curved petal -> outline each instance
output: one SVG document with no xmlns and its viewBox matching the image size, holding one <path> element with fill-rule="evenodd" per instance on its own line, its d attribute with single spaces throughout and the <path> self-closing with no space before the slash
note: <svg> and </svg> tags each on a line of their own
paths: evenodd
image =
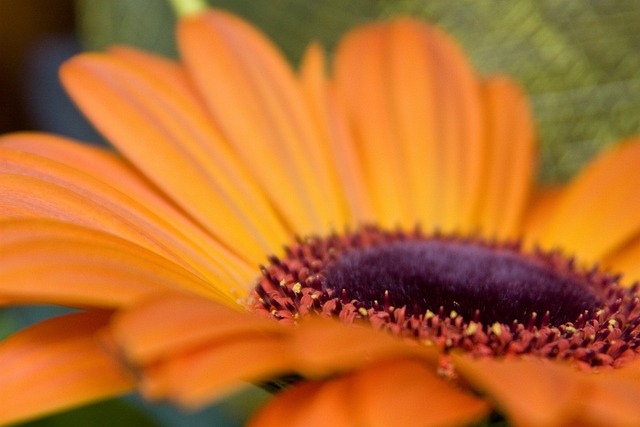
<svg viewBox="0 0 640 427">
<path fill-rule="evenodd" d="M 301 234 L 328 232 L 343 225 L 340 212 L 344 211 L 341 198 L 333 196 L 328 160 L 323 154 L 326 150 L 292 70 L 270 42 L 253 27 L 236 17 L 221 11 L 209 11 L 182 20 L 178 29 L 178 41 L 185 63 L 206 103 L 209 111 L 231 145 L 264 188 L 272 203 L 295 232 Z"/>
<path fill-rule="evenodd" d="M 344 427 L 349 425 L 349 421 L 345 421 L 349 415 L 345 400 L 343 395 L 335 393 L 325 394 L 328 399 L 334 398 L 331 406 L 325 406 L 322 400 L 324 418 L 319 420 L 317 416 L 313 418 L 309 416 L 311 406 L 315 405 L 317 395 L 327 384 L 321 381 L 305 381 L 275 395 L 261 408 L 256 411 L 247 423 L 247 427 L 271 427 L 285 424 L 289 427 L 320 427 L 328 425 Z"/>
<path fill-rule="evenodd" d="M 581 409 L 574 404 L 584 391 L 580 377 L 584 375 L 571 366 L 539 359 L 498 360 L 491 358 L 482 358 L 476 359 L 466 356 L 454 355 L 453 359 L 455 366 L 461 377 L 475 389 L 485 394 L 507 418 L 512 424 L 523 427 L 546 427 L 571 425 L 568 422 L 574 420 Z"/>
<path fill-rule="evenodd" d="M 483 83 L 481 91 L 485 116 L 485 134 L 484 149 L 487 156 L 481 184 L 482 196 L 479 200 L 477 216 L 477 225 L 481 233 L 490 237 L 503 239 L 520 237 L 523 213 L 533 185 L 535 162 L 534 132 L 531 113 L 523 93 L 513 82 L 503 77 L 494 77 Z"/>
<path fill-rule="evenodd" d="M 179 96 L 186 98 L 192 105 L 197 105 L 201 108 L 205 107 L 202 99 L 198 96 L 197 92 L 184 67 L 181 63 L 156 55 L 129 46 L 119 45 L 109 47 L 108 52 L 111 56 L 118 57 L 138 69 L 153 70 L 153 73 L 161 80 L 171 82 L 172 89 L 179 92 Z"/>
<path fill-rule="evenodd" d="M 53 135 L 30 132 L 22 132 L 0 136 L 0 147 L 34 154 L 61 163 L 68 165 L 116 188 L 125 189 L 133 198 L 143 201 L 146 205 L 172 212 L 176 216 L 181 216 L 177 208 L 170 201 L 165 198 L 141 175 L 115 153 L 81 142 Z"/>
<path fill-rule="evenodd" d="M 582 403 L 582 410 L 580 414 L 580 419 L 585 425 L 633 426 L 640 425 L 640 358 L 636 357 L 618 369 L 589 376 L 585 376 L 585 387 L 589 389 L 585 399 Z"/>
<path fill-rule="evenodd" d="M 552 216 L 558 203 L 562 198 L 565 187 L 558 185 L 537 188 L 526 209 L 521 228 L 522 235 L 527 239 L 530 244 L 536 244 L 541 231 Z"/>
<path fill-rule="evenodd" d="M 128 62 L 122 55 L 89 54 L 76 57 L 63 65 L 61 75 L 66 88 L 88 117 L 115 146 L 186 211 L 229 247 L 252 263 L 260 262 L 265 253 L 276 252 L 289 235 L 259 187 L 228 146 L 199 103 L 184 94 L 185 84 L 174 87 L 173 82 L 164 80 L 151 69 L 140 69 L 136 61 Z"/>
<path fill-rule="evenodd" d="M 640 378 L 628 378 L 623 367 L 616 376 L 606 372 L 601 375 L 593 375 L 585 387 L 589 387 L 589 392 L 580 406 L 582 410 L 577 417 L 580 422 L 575 425 L 584 425 L 633 426 L 640 425 Z"/>
<path fill-rule="evenodd" d="M 368 184 L 372 190 L 373 204 L 379 220 L 384 226 L 413 226 L 418 220 L 425 229 L 439 228 L 447 231 L 469 229 L 479 193 L 480 172 L 483 164 L 481 107 L 477 80 L 458 48 L 449 38 L 438 30 L 407 18 L 400 18 L 388 23 L 378 23 L 361 26 L 347 35 L 337 47 L 334 71 L 336 82 L 345 101 L 352 120 Z"/>
<path fill-rule="evenodd" d="M 375 361 L 403 357 L 412 357 L 421 359 L 435 366 L 438 362 L 438 351 L 433 347 L 424 346 L 412 341 L 406 341 L 381 331 L 376 331 L 371 328 L 344 324 L 336 320 L 320 318 L 311 318 L 300 322 L 293 338 L 291 353 L 295 355 L 296 365 L 296 371 L 307 377 L 325 377 L 336 373 L 358 368 L 364 363 L 371 363 Z"/>
<path fill-rule="evenodd" d="M 243 386 L 248 382 L 257 383 L 291 373 L 291 362 L 288 356 L 285 343 L 271 336 L 254 335 L 237 337 L 190 352 L 185 353 L 144 367 L 140 370 L 142 392 L 150 399 L 169 399 L 189 408 L 197 408 L 219 399 Z"/>
<path fill-rule="evenodd" d="M 154 253 L 130 242 L 102 232 L 57 222 L 31 219 L 0 222 L 0 235 L 4 236 L 0 244 L 0 291 L 5 299 L 15 302 L 48 303 L 77 306 L 120 307 L 155 293 L 187 291 L 200 293 L 231 306 L 235 306 L 235 300 L 229 297 L 189 271 Z"/>
<path fill-rule="evenodd" d="M 248 278 L 254 275 L 254 268 L 244 264 L 241 260 L 191 221 L 182 210 L 167 199 L 146 179 L 121 158 L 112 152 L 69 139 L 45 134 L 23 132 L 0 136 L 0 147 L 29 153 L 67 165 L 122 192 L 162 217 L 175 226 L 186 237 L 225 265 L 234 266 L 233 270 Z"/>
<path fill-rule="evenodd" d="M 404 359 L 388 361 L 368 368 L 355 374 L 352 383 L 351 392 L 353 396 L 355 410 L 359 422 L 355 425 L 365 425 L 373 427 L 381 427 L 396 425 L 422 427 L 435 426 L 466 425 L 484 418 L 490 411 L 489 405 L 483 400 L 465 392 L 437 377 L 432 367 L 414 360 Z"/>
<path fill-rule="evenodd" d="M 637 189 L 637 183 L 640 176 L 640 170 L 637 166 L 640 162 L 640 139 L 631 139 L 605 151 L 594 161 L 570 184 L 557 204 L 552 215 L 540 232 L 538 240 L 543 247 L 560 247 L 568 253 L 577 255 L 580 260 L 586 263 L 594 263 L 610 252 L 628 241 L 640 232 L 640 217 L 637 213 L 640 209 L 640 193 Z"/>
<path fill-rule="evenodd" d="M 134 381 L 112 358 L 108 357 L 100 347 L 95 336 L 98 330 L 107 324 L 110 314 L 105 312 L 87 312 L 70 314 L 42 322 L 19 332 L 0 343 L 0 364 L 3 368 L 3 372 L 0 376 L 0 424 L 22 421 L 65 409 L 125 393 L 134 387 Z"/>
<path fill-rule="evenodd" d="M 249 423 L 250 427 L 275 425 L 300 426 L 358 426 L 379 427 L 396 426 L 419 427 L 463 425 L 483 419 L 490 410 L 486 402 L 462 391 L 438 378 L 429 366 L 411 359 L 399 359 L 373 364 L 348 375 L 320 382 L 301 383 L 277 395 L 265 405 Z"/>
<path fill-rule="evenodd" d="M 0 147 L 1 173 L 0 187 L 3 203 L 0 209 L 0 218 L 28 217 L 52 218 L 108 232 L 129 240 L 158 253 L 210 280 L 226 288 L 225 292 L 241 292 L 251 277 L 251 270 L 246 263 L 241 262 L 222 247 L 217 248 L 204 241 L 188 227 L 181 228 L 182 223 L 161 210 L 156 211 L 111 186 L 67 165 L 33 154 Z"/>
<path fill-rule="evenodd" d="M 118 345 L 122 347 L 124 355 L 133 363 L 138 364 L 150 363 L 173 355 L 190 351 L 240 336 L 277 335 L 288 335 L 294 332 L 291 328 L 284 328 L 280 324 L 229 308 L 206 299 L 183 295 L 163 295 L 163 296 L 146 300 L 117 315 L 112 323 L 111 331 L 112 337 Z"/>
<path fill-rule="evenodd" d="M 140 372 L 142 392 L 148 397 L 155 399 L 170 399 L 189 407 L 196 407 L 206 404 L 239 387 L 248 381 L 256 382 L 269 380 L 276 376 L 291 373 L 295 367 L 288 346 L 289 337 L 295 330 L 253 315 L 236 311 L 206 299 L 182 295 L 169 294 L 156 298 L 151 298 L 118 314 L 112 323 L 109 335 L 110 341 L 118 348 L 129 364 Z"/>
<path fill-rule="evenodd" d="M 343 377 L 332 380 L 312 382 L 305 381 L 277 394 L 253 415 L 248 423 L 248 427 L 268 427 L 282 425 L 290 427 L 317 427 L 330 426 L 341 427 L 356 426 L 349 399 L 350 394 L 349 385 L 349 377 Z"/>
<path fill-rule="evenodd" d="M 362 167 L 353 138 L 349 130 L 343 105 L 339 102 L 335 89 L 327 80 L 325 74 L 326 65 L 323 51 L 319 45 L 311 44 L 305 53 L 300 68 L 301 83 L 312 112 L 318 124 L 318 128 L 326 142 L 319 147 L 325 150 L 323 154 L 332 170 L 329 177 L 332 181 L 333 192 L 339 197 L 344 197 L 350 214 L 345 215 L 344 224 L 359 225 L 373 223 L 375 219 L 370 198 L 371 191 L 366 186 Z"/>
<path fill-rule="evenodd" d="M 640 234 L 605 257 L 602 261 L 602 265 L 614 274 L 622 274 L 622 282 L 630 286 L 633 282 L 640 281 Z"/>
<path fill-rule="evenodd" d="M 298 373 L 306 376 L 325 377 L 377 361 L 401 357 L 418 358 L 435 367 L 438 356 L 436 350 L 405 341 L 365 327 L 350 327 L 330 319 L 309 319 L 294 327 L 286 327 L 276 322 L 260 318 L 248 313 L 240 313 L 203 299 L 176 295 L 167 295 L 143 302 L 118 315 L 113 322 L 111 337 L 132 366 L 138 367 L 145 379 L 144 388 L 147 395 L 154 398 L 167 397 L 191 406 L 202 404 L 235 386 L 242 381 L 271 379 L 274 374 Z M 232 369 L 234 358 L 237 366 Z"/>
<path fill-rule="evenodd" d="M 129 164 L 115 153 L 95 146 L 66 138 L 53 135 L 30 132 L 22 132 L 0 136 L 0 147 L 29 153 L 71 166 L 75 169 L 115 188 L 123 190 L 133 198 L 140 201 L 154 210 L 161 210 L 180 222 L 182 227 L 188 227 L 201 235 L 206 239 L 206 235 L 196 227 L 182 211 L 168 199 L 149 181 Z M 215 247 L 215 242 L 209 238 L 212 243 Z"/>
</svg>

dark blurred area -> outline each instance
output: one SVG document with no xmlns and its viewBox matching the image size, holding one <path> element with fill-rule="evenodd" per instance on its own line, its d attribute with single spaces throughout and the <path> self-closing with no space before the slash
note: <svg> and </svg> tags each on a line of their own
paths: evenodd
<svg viewBox="0 0 640 427">
<path fill-rule="evenodd" d="M 63 61 L 81 50 L 80 44 L 76 39 L 74 8 L 74 0 L 0 0 L 0 134 L 19 130 L 37 130 L 57 133 L 89 141 L 99 141 L 100 139 L 88 123 L 83 120 L 64 92 L 58 80 L 58 68 Z"/>
<path fill-rule="evenodd" d="M 0 0 L 0 132 L 29 129 L 35 126 L 27 108 L 27 95 L 25 89 L 27 85 L 27 69 L 30 57 L 39 44 L 44 42 L 51 36 L 69 36 L 73 34 L 74 28 L 73 0 Z"/>
</svg>

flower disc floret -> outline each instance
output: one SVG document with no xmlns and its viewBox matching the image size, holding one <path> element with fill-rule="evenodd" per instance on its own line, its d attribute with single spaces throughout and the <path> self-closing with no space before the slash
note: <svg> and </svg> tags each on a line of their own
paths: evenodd
<svg viewBox="0 0 640 427">
<path fill-rule="evenodd" d="M 258 281 L 252 301 L 254 311 L 286 323 L 294 323 L 305 316 L 314 315 L 339 318 L 346 323 L 364 323 L 402 337 L 414 339 L 426 345 L 435 345 L 445 353 L 458 349 L 480 356 L 532 355 L 552 359 L 569 359 L 578 362 L 582 367 L 619 366 L 635 354 L 640 342 L 640 313 L 637 286 L 626 288 L 620 285 L 618 277 L 593 268 L 588 270 L 577 267 L 575 262 L 556 251 L 525 250 L 516 242 L 492 242 L 477 238 L 425 234 L 421 232 L 384 231 L 375 226 L 339 235 L 299 239 L 295 245 L 286 248 L 286 258 L 269 257 L 270 264 L 262 268 L 262 276 Z"/>
</svg>

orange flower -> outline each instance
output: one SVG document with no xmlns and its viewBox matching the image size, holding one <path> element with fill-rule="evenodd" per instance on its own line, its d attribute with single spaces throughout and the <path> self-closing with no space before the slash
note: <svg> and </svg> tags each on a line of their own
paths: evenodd
<svg viewBox="0 0 640 427">
<path fill-rule="evenodd" d="M 567 187 L 539 192 L 533 203 L 534 134 L 527 104 L 520 90 L 505 77 L 479 78 L 454 43 L 437 29 L 406 17 L 356 28 L 339 44 L 329 79 L 320 47 L 311 45 L 296 76 L 272 45 L 250 25 L 221 11 L 204 11 L 181 20 L 178 37 L 184 61 L 176 63 L 128 48 L 78 56 L 62 67 L 62 79 L 72 97 L 121 155 L 50 135 L 28 133 L 3 136 L 0 142 L 0 235 L 0 298 L 7 304 L 59 304 L 83 309 L 27 328 L 0 343 L 0 422 L 9 423 L 136 389 L 150 399 L 166 399 L 197 408 L 249 382 L 283 387 L 250 422 L 253 426 L 274 425 L 458 425 L 483 420 L 493 411 L 517 426 L 640 425 L 640 362 L 637 358 L 640 318 L 636 288 L 624 288 L 607 271 L 624 271 L 625 283 L 640 276 L 640 223 L 637 188 L 640 142 L 633 139 L 604 153 Z M 598 261 L 609 270 L 582 270 Z"/>
</svg>

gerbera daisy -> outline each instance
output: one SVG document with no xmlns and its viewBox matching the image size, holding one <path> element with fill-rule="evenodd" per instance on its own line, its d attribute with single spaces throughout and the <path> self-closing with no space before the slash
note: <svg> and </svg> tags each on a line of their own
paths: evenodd
<svg viewBox="0 0 640 427">
<path fill-rule="evenodd" d="M 640 315 L 636 286 L 626 286 L 640 276 L 640 223 L 637 184 L 640 141 L 631 140 L 605 152 L 567 187 L 533 191 L 534 133 L 525 97 L 507 77 L 477 77 L 453 41 L 435 27 L 407 18 L 365 25 L 348 33 L 337 48 L 329 77 L 320 47 L 309 47 L 297 76 L 267 39 L 245 22 L 222 11 L 199 10 L 181 19 L 177 33 L 182 59 L 180 64 L 122 46 L 100 54 L 82 54 L 63 65 L 61 75 L 68 92 L 97 128 L 116 146 L 118 154 L 54 136 L 30 133 L 4 136 L 0 142 L 0 252 L 0 297 L 5 304 L 59 304 L 82 309 L 26 328 L 0 343 L 0 422 L 9 423 L 137 389 L 149 399 L 166 399 L 190 408 L 201 407 L 251 381 L 270 389 L 275 395 L 249 422 L 253 425 L 419 426 L 467 424 L 498 416 L 517 426 L 640 425 L 640 360 L 638 354 Z"/>
</svg>

